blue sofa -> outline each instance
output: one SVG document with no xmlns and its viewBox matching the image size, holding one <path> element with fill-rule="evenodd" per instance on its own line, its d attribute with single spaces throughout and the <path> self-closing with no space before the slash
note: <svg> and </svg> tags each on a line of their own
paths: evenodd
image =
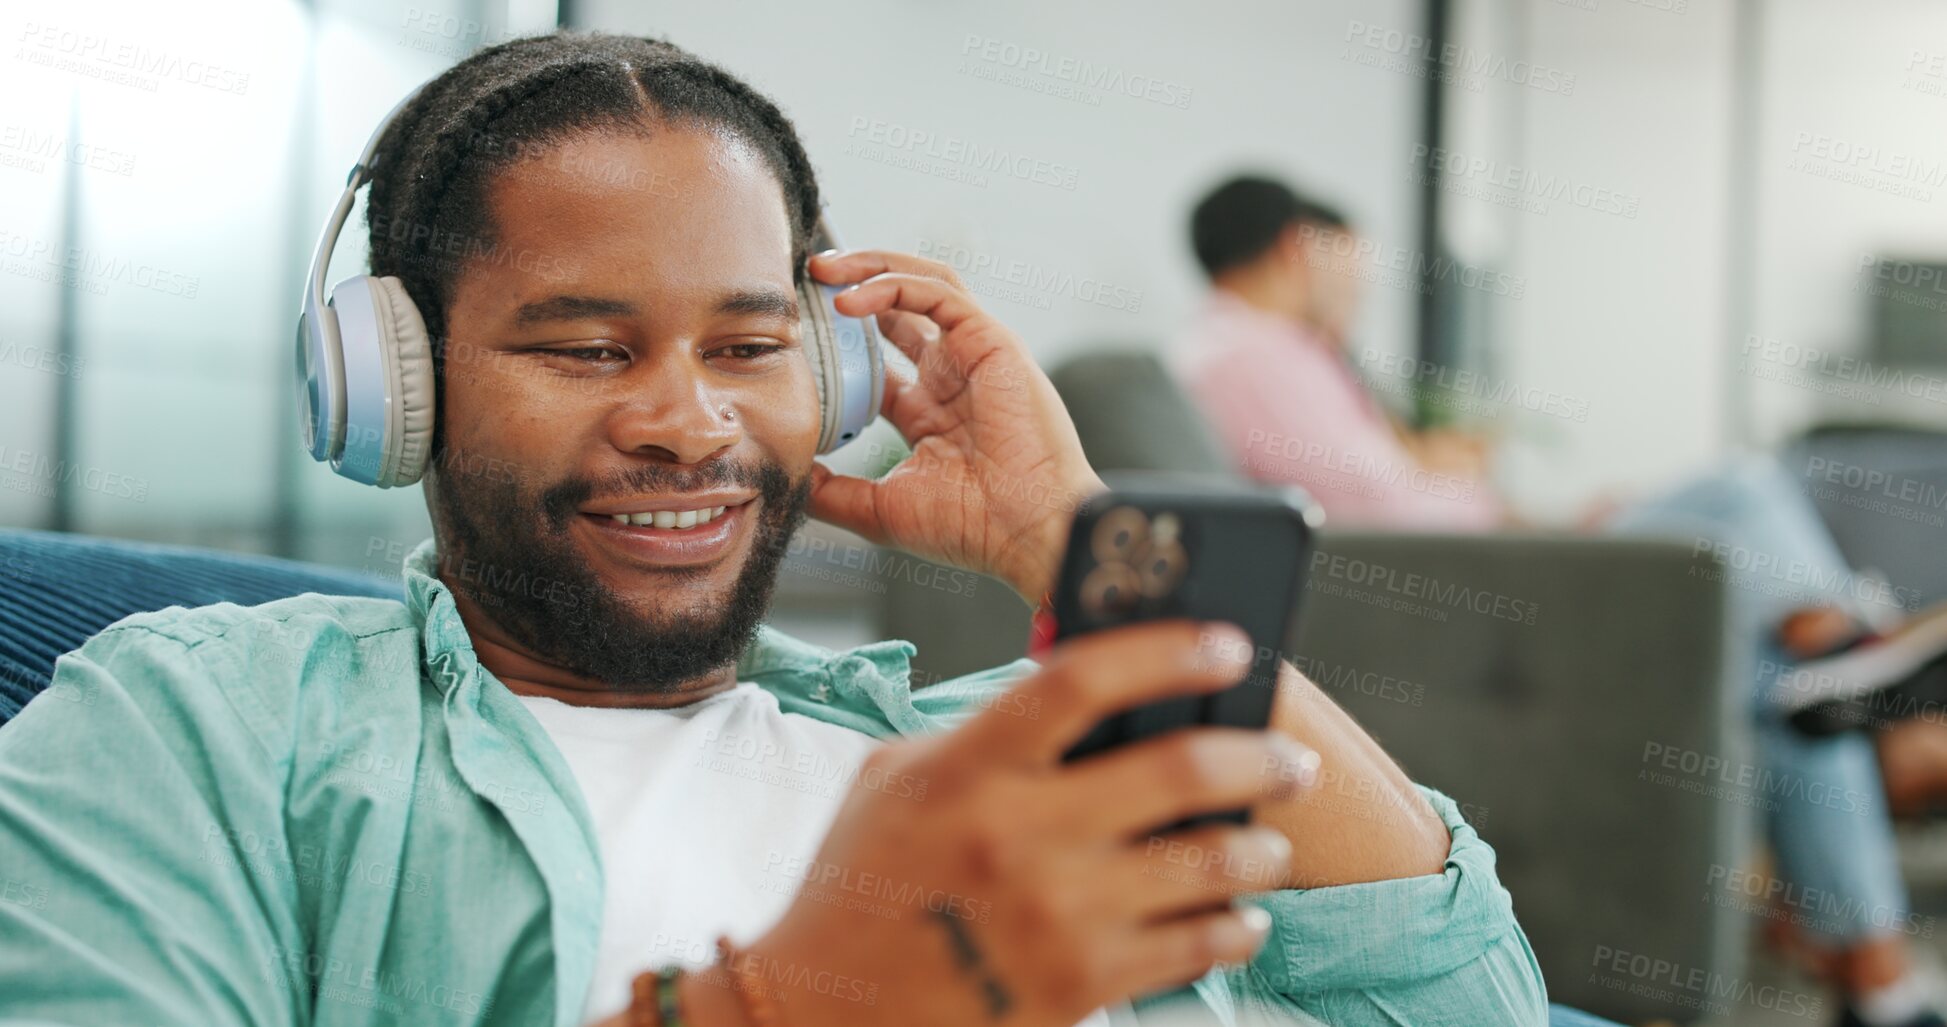
<svg viewBox="0 0 1947 1027">
<path fill-rule="evenodd" d="M 0 530 L 0 729 L 49 683 L 56 658 L 103 628 L 129 614 L 175 606 L 194 606 L 226 601 L 250 605 L 307 592 L 401 598 L 401 584 L 381 578 L 284 560 L 44 532 Z M 1610 1023 L 1558 1005 L 1551 1010 L 1550 1027 L 1616 1027 Z"/>
<path fill-rule="evenodd" d="M 48 684 L 55 658 L 117 620 L 134 613 L 176 606 L 192 607 L 226 601 L 250 606 L 307 592 L 401 598 L 403 588 L 398 582 L 290 561 L 47 532 L 0 530 L 0 724 L 4 724 Z"/>
</svg>

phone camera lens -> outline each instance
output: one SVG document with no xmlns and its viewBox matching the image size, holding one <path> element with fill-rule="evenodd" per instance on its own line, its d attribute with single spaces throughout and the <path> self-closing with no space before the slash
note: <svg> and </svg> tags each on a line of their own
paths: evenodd
<svg viewBox="0 0 1947 1027">
<path fill-rule="evenodd" d="M 1128 560 L 1133 550 L 1147 540 L 1150 534 L 1148 518 L 1137 508 L 1125 506 L 1109 510 L 1098 521 L 1092 533 L 1091 548 L 1097 561 L 1104 564 Z"/>
<path fill-rule="evenodd" d="M 1172 540 L 1158 539 L 1137 555 L 1134 565 L 1140 578 L 1140 586 L 1143 595 L 1150 598 L 1159 598 L 1170 593 L 1184 577 L 1188 564 L 1187 552 L 1181 544 Z"/>
<path fill-rule="evenodd" d="M 1113 617 L 1125 615 L 1134 609 L 1142 594 L 1142 584 L 1137 573 L 1128 564 L 1113 562 L 1100 564 L 1087 575 L 1082 583 L 1081 597 L 1085 612 L 1095 617 Z"/>
</svg>

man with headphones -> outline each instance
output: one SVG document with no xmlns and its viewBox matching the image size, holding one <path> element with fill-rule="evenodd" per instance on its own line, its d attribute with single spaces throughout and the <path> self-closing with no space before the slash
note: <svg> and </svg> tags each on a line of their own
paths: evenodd
<svg viewBox="0 0 1947 1027">
<path fill-rule="evenodd" d="M 1332 702 L 1287 665 L 1272 730 L 1192 729 L 1068 765 L 1060 755 L 1103 715 L 1138 702 L 1225 687 L 1243 674 L 1234 627 L 1171 621 L 1101 633 L 992 671 L 914 690 L 903 641 L 832 653 L 760 625 L 786 543 L 808 513 L 911 553 L 1003 579 L 1031 604 L 1048 592 L 1073 502 L 1101 487 L 1051 386 L 1014 333 L 980 309 L 944 265 L 884 250 L 824 251 L 816 183 L 788 120 L 736 78 L 661 41 L 560 33 L 482 50 L 407 98 L 367 145 L 319 242 L 298 332 L 306 446 L 340 473 L 382 487 L 423 481 L 437 534 L 406 558 L 406 603 L 308 595 L 259 607 L 164 611 L 123 620 L 62 660 L 55 679 L 102 697 L 85 716 L 35 702 L 0 741 L 0 849 L 45 904 L 0 906 L 0 1018 L 73 1023 L 481 1023 L 769 1025 L 1194 1022 L 1539 1024 L 1546 991 L 1486 847 L 1448 798 L 1417 786 Z M 815 462 L 883 414 L 921 457 L 871 481 L 834 474 Z M 373 272 L 324 291 L 325 268 L 358 189 L 368 180 Z M 1151 838 L 1153 825 L 1247 803 L 1255 821 Z M 93 750 L 89 788 L 44 772 L 74 749 Z M 916 370 L 880 360 L 881 331 Z"/>
</svg>

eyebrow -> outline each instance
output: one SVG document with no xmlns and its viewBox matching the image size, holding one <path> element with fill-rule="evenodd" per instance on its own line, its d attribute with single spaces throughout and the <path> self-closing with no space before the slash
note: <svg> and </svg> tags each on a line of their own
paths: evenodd
<svg viewBox="0 0 1947 1027">
<path fill-rule="evenodd" d="M 523 304 L 516 312 L 515 323 L 524 326 L 540 323 L 587 318 L 635 316 L 638 307 L 626 301 L 600 297 L 563 295 Z M 798 303 L 792 295 L 777 290 L 737 290 L 724 296 L 715 307 L 718 315 L 760 315 L 795 320 L 800 316 Z"/>
<path fill-rule="evenodd" d="M 620 300 L 582 296 L 555 296 L 521 305 L 516 314 L 516 324 L 523 326 L 546 322 L 598 317 L 630 316 L 636 313 L 635 305 Z"/>
<path fill-rule="evenodd" d="M 796 321 L 800 315 L 799 306 L 794 295 L 774 290 L 761 289 L 736 291 L 725 296 L 718 304 L 717 313 L 721 315 L 751 315 L 769 316 Z"/>
</svg>

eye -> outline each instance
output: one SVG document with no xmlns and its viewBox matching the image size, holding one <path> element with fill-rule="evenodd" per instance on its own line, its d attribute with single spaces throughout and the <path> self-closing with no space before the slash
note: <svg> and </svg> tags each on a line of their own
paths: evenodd
<svg viewBox="0 0 1947 1027">
<path fill-rule="evenodd" d="M 734 360 L 761 360 L 772 354 L 781 352 L 786 348 L 782 345 L 773 343 L 747 342 L 732 344 L 720 347 L 713 351 L 713 355 L 722 355 Z"/>
<path fill-rule="evenodd" d="M 600 347 L 583 347 L 557 351 L 583 361 L 594 362 L 610 362 L 624 359 L 624 355 L 613 349 Z"/>
<path fill-rule="evenodd" d="M 574 346 L 572 347 L 550 347 L 540 348 L 533 351 L 545 357 L 561 357 L 577 362 L 595 365 L 605 365 L 627 361 L 627 352 L 612 346 Z"/>
</svg>

